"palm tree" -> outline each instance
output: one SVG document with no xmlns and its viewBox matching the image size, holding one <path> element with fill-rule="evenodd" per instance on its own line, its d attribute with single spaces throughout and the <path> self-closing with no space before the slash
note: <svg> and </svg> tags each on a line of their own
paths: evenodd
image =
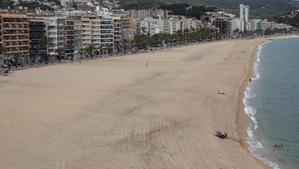
<svg viewBox="0 0 299 169">
<path fill-rule="evenodd" d="M 89 45 L 86 49 L 86 51 L 91 57 L 92 59 L 93 57 L 93 52 L 95 48 L 93 44 Z"/>
<path fill-rule="evenodd" d="M 62 57 L 61 56 L 64 52 L 64 48 L 60 47 L 55 51 L 58 53 L 58 59 L 60 63 Z"/>
<path fill-rule="evenodd" d="M 135 36 L 134 37 L 134 43 L 137 47 L 139 49 L 146 49 L 147 45 L 148 45 L 150 40 L 147 36 L 143 35 L 137 35 Z"/>
<path fill-rule="evenodd" d="M 47 50 L 48 47 L 53 46 L 53 44 L 49 42 L 48 38 L 47 36 L 43 36 L 39 41 L 38 50 L 38 55 L 40 55 L 40 51 L 44 51 L 43 56 L 42 55 L 44 62 L 45 60 L 46 65 L 48 61 Z"/>
<path fill-rule="evenodd" d="M 1 57 L 1 54 L 4 59 L 4 55 L 6 51 L 5 47 L 1 44 L 0 45 L 0 55 Z"/>
<path fill-rule="evenodd" d="M 80 58 L 82 61 L 83 57 L 83 53 L 87 50 L 84 48 L 80 48 L 80 54 L 81 58 Z"/>
<path fill-rule="evenodd" d="M 122 42 L 123 48 L 125 53 L 127 53 L 127 46 L 130 41 L 128 39 L 124 38 L 123 40 L 122 38 Z"/>
<path fill-rule="evenodd" d="M 112 56 L 114 46 L 112 45 L 114 44 L 109 44 L 107 48 L 108 48 L 108 52 L 109 56 Z"/>
<path fill-rule="evenodd" d="M 0 44 L 0 54 L 4 53 L 4 46 L 3 48 L 2 44 Z"/>
<path fill-rule="evenodd" d="M 16 53 L 16 54 L 14 57 L 15 65 L 16 69 L 19 63 L 21 58 L 21 54 L 20 53 Z"/>
</svg>

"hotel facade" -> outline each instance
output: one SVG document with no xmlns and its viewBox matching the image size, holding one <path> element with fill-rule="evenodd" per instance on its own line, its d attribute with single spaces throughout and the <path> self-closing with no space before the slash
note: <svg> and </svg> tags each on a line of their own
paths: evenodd
<svg viewBox="0 0 299 169">
<path fill-rule="evenodd" d="M 2 59 L 28 59 L 29 55 L 29 46 L 30 48 L 29 39 L 29 22 L 27 15 L 23 14 L 15 13 L 0 13 L 0 40 L 2 51 Z"/>
</svg>

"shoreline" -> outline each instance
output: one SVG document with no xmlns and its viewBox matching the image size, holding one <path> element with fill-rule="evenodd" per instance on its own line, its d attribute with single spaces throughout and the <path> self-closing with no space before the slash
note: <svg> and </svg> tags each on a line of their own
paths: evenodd
<svg viewBox="0 0 299 169">
<path fill-rule="evenodd" d="M 250 79 L 253 77 L 254 73 L 254 65 L 256 61 L 257 57 L 257 50 L 259 46 L 267 40 L 264 39 L 262 40 L 256 44 L 256 46 L 253 52 L 249 63 L 247 67 L 247 72 L 242 83 L 241 84 L 239 91 L 239 96 L 238 100 L 239 106 L 237 109 L 237 118 L 238 132 L 240 137 L 240 141 L 241 147 L 245 149 L 248 154 L 262 167 L 265 169 L 273 169 L 263 161 L 255 157 L 249 150 L 249 145 L 247 141 L 248 137 L 247 131 L 248 127 L 248 120 L 249 120 L 245 112 L 245 107 L 243 103 L 244 94 L 246 89 L 249 84 Z"/>
<path fill-rule="evenodd" d="M 274 37 L 269 37 L 260 39 L 260 42 L 258 42 L 252 54 L 251 59 L 248 65 L 247 71 L 247 75 L 245 76 L 243 81 L 241 84 L 239 91 L 239 96 L 238 100 L 239 106 L 237 109 L 237 116 L 238 132 L 240 137 L 240 141 L 241 147 L 245 149 L 249 154 L 259 165 L 265 169 L 272 169 L 272 167 L 265 163 L 263 160 L 259 159 L 252 154 L 249 150 L 249 145 L 247 141 L 248 137 L 247 131 L 248 127 L 248 123 L 249 119 L 246 113 L 245 112 L 245 107 L 243 103 L 244 95 L 247 87 L 248 87 L 250 79 L 253 78 L 254 74 L 254 64 L 256 63 L 257 57 L 257 50 L 259 46 L 268 41 L 271 42 L 276 40 L 285 39 L 299 38 L 299 36 L 297 35 L 292 35 L 288 36 Z"/>
</svg>

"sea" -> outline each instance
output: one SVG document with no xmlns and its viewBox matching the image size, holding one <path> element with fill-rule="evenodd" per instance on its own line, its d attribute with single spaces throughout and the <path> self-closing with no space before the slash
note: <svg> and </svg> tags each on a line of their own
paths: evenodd
<svg viewBox="0 0 299 169">
<path fill-rule="evenodd" d="M 259 45 L 256 55 L 256 61 L 254 65 L 254 74 L 245 91 L 243 101 L 245 108 L 245 112 L 248 116 L 250 121 L 247 131 L 248 136 L 247 140 L 249 144 L 249 150 L 254 156 L 263 161 L 274 169 L 299 169 L 299 39 L 282 39 L 280 40 L 269 41 Z"/>
</svg>

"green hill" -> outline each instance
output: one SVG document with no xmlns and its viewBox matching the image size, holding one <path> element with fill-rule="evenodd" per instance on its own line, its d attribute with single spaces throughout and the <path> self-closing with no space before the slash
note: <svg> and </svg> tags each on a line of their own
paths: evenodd
<svg viewBox="0 0 299 169">
<path fill-rule="evenodd" d="M 201 5 L 207 5 L 214 6 L 216 7 L 225 9 L 225 10 L 237 13 L 239 6 L 239 4 L 244 3 L 242 4 L 250 5 L 252 15 L 257 16 L 273 15 L 273 13 L 281 13 L 292 10 L 296 9 L 295 5 L 292 4 L 290 0 L 183 0 L 185 1 L 179 0 L 120 0 L 121 5 L 126 9 L 136 9 L 153 8 L 161 6 L 161 4 L 185 3 Z"/>
</svg>

